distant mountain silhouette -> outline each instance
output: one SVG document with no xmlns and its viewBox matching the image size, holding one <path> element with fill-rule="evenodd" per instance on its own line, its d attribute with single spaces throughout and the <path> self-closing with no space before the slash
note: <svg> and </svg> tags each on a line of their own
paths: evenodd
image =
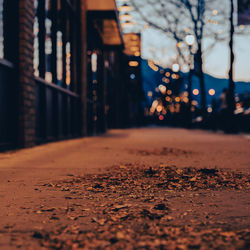
<svg viewBox="0 0 250 250">
<path fill-rule="evenodd" d="M 147 60 L 142 60 L 142 72 L 143 86 L 146 96 L 148 91 L 150 91 L 154 92 L 156 87 L 160 85 L 162 82 L 162 78 L 164 75 L 160 73 L 160 69 L 165 71 L 171 69 L 166 69 L 159 67 L 159 71 L 156 72 L 149 67 L 148 64 Z M 207 101 L 207 104 L 210 105 L 212 101 L 213 98 L 218 99 L 224 88 L 228 88 L 228 81 L 227 79 L 223 79 L 217 78 L 207 74 L 204 75 L 205 79 L 205 87 L 207 95 L 206 97 Z M 238 94 L 250 93 L 250 82 L 235 82 L 235 93 Z M 192 88 L 195 89 L 200 89 L 199 83 L 199 79 L 197 77 L 193 77 L 192 82 Z M 211 97 L 208 93 L 209 89 L 214 89 L 215 91 L 215 95 Z M 183 85 L 181 86 L 181 90 L 185 91 L 185 81 L 183 81 Z M 199 96 L 197 96 L 192 97 L 198 101 L 199 101 Z M 184 77 L 188 75 L 184 73 L 183 73 L 182 74 Z M 148 98 L 149 103 L 153 100 Z"/>
</svg>

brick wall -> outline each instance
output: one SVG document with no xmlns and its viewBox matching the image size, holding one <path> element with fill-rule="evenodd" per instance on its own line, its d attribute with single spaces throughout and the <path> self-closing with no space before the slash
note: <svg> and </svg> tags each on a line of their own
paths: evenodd
<svg viewBox="0 0 250 250">
<path fill-rule="evenodd" d="M 35 14 L 34 11 L 34 0 L 19 0 L 19 66 L 19 119 L 19 145 L 25 147 L 29 147 L 35 145 L 35 87 L 33 67 L 33 43 L 34 39 L 33 32 L 33 26 Z"/>
</svg>

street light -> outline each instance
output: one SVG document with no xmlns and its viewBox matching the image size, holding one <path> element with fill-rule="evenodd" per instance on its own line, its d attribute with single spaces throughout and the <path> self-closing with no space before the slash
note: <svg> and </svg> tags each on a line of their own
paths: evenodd
<svg viewBox="0 0 250 250">
<path fill-rule="evenodd" d="M 130 20 L 127 20 L 121 24 L 122 28 L 129 28 L 134 26 L 134 22 L 133 24 Z"/>
<path fill-rule="evenodd" d="M 132 20 L 132 16 L 127 12 L 125 13 L 121 15 L 120 15 L 119 19 L 122 20 Z"/>
<path fill-rule="evenodd" d="M 188 46 L 192 46 L 194 43 L 194 36 L 192 35 L 187 35 L 185 38 L 185 40 Z"/>
<path fill-rule="evenodd" d="M 179 64 L 176 63 L 172 65 L 172 68 L 173 72 L 178 72 L 180 68 Z"/>
</svg>

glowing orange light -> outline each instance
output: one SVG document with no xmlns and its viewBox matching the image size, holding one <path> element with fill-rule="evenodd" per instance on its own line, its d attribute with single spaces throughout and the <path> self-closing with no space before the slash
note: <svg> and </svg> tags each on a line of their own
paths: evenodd
<svg viewBox="0 0 250 250">
<path fill-rule="evenodd" d="M 161 79 L 163 80 L 162 81 L 166 83 L 169 83 L 171 81 L 167 78 L 165 77 Z"/>
<path fill-rule="evenodd" d="M 217 15 L 218 14 L 218 10 L 214 9 L 213 11 L 213 15 Z"/>
<path fill-rule="evenodd" d="M 120 6 L 118 10 L 121 11 L 122 11 L 126 12 L 131 11 L 131 6 L 129 6 L 129 5 L 125 3 L 126 4 L 122 4 L 124 5 Z"/>
<path fill-rule="evenodd" d="M 128 20 L 121 24 L 122 27 L 125 28 L 131 27 L 136 23 L 133 23 Z"/>
<path fill-rule="evenodd" d="M 198 102 L 194 100 L 193 99 L 192 104 L 193 106 L 197 106 L 198 104 Z"/>
<path fill-rule="evenodd" d="M 163 109 L 163 108 L 160 104 L 158 107 L 157 105 L 157 109 L 156 107 L 157 112 L 161 112 Z"/>
<path fill-rule="evenodd" d="M 71 81 L 70 77 L 67 77 L 66 80 L 66 85 L 70 85 L 70 81 Z"/>
<path fill-rule="evenodd" d="M 153 70 L 157 72 L 159 69 L 150 59 L 148 62 L 148 66 Z"/>
<path fill-rule="evenodd" d="M 132 67 L 136 67 L 140 64 L 136 61 L 129 61 L 129 66 Z"/>
<path fill-rule="evenodd" d="M 133 51 L 138 51 L 139 49 L 139 48 L 135 46 L 130 48 L 132 52 Z"/>
<path fill-rule="evenodd" d="M 153 94 L 152 91 L 148 91 L 148 97 L 152 97 Z"/>
<path fill-rule="evenodd" d="M 207 108 L 208 113 L 212 113 L 213 109 L 210 107 Z"/>
<path fill-rule="evenodd" d="M 140 52 L 138 51 L 133 54 L 138 57 L 139 55 L 140 57 Z"/>
<path fill-rule="evenodd" d="M 128 13 L 124 13 L 124 14 L 119 16 L 119 19 L 122 20 L 131 20 L 132 18 L 132 16 Z"/>
<path fill-rule="evenodd" d="M 172 78 L 175 79 L 177 78 L 176 74 L 172 74 Z"/>
<path fill-rule="evenodd" d="M 162 85 L 159 85 L 158 87 L 162 94 L 165 94 L 166 92 L 166 86 Z"/>
<path fill-rule="evenodd" d="M 199 95 L 199 90 L 198 89 L 194 89 L 193 91 L 193 95 Z"/>
<path fill-rule="evenodd" d="M 178 97 L 176 97 L 175 100 L 176 102 L 180 102 L 180 98 Z"/>
<path fill-rule="evenodd" d="M 155 109 L 151 107 L 150 110 L 151 113 L 154 113 Z"/>
<path fill-rule="evenodd" d="M 168 102 L 171 102 L 173 100 L 168 96 L 164 99 Z"/>
<path fill-rule="evenodd" d="M 183 42 L 178 42 L 177 45 L 178 48 L 181 48 L 183 44 L 181 43 Z"/>
<path fill-rule="evenodd" d="M 215 95 L 215 90 L 214 89 L 210 89 L 209 91 L 209 95 L 211 95 L 211 96 Z"/>
</svg>

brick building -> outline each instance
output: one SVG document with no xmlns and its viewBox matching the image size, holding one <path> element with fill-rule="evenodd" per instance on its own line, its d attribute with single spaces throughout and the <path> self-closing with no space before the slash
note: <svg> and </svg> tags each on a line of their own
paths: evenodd
<svg viewBox="0 0 250 250">
<path fill-rule="evenodd" d="M 115 0 L 16 0 L 10 1 L 0 0 L 0 149 L 19 147 L 27 147 L 46 142 L 100 133 L 105 132 L 108 127 L 123 127 L 129 125 L 128 92 L 127 82 L 124 74 L 127 65 L 124 61 L 124 43 L 120 27 Z"/>
</svg>

